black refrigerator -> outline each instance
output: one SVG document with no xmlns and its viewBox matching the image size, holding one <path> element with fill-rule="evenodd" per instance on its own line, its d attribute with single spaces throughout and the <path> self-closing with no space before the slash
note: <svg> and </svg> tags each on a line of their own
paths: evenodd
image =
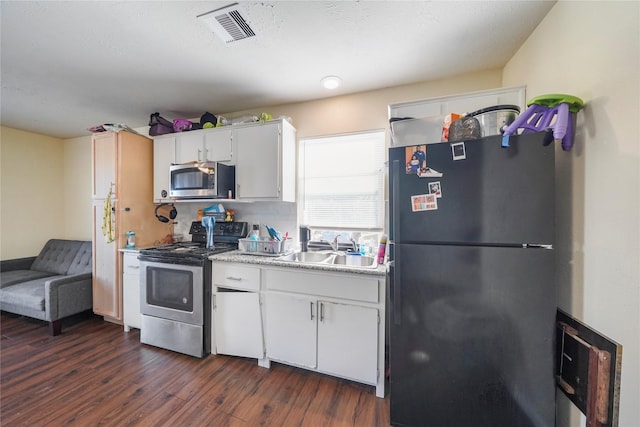
<svg viewBox="0 0 640 427">
<path fill-rule="evenodd" d="M 557 304 L 554 265 L 554 146 L 544 146 L 544 132 L 510 137 L 509 147 L 503 147 L 501 136 L 449 143 L 389 148 L 390 205 L 389 240 L 389 375 L 391 423 L 395 426 L 492 426 L 551 426 L 555 425 L 554 327 Z"/>
</svg>

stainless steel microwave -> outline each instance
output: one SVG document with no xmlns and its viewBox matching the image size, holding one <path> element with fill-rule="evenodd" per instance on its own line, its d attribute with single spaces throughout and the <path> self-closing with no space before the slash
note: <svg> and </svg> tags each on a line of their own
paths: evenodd
<svg viewBox="0 0 640 427">
<path fill-rule="evenodd" d="M 235 166 L 231 166 L 216 162 L 194 162 L 192 163 L 173 165 L 170 166 L 170 192 L 169 197 L 179 199 L 208 198 L 235 198 Z"/>
</svg>

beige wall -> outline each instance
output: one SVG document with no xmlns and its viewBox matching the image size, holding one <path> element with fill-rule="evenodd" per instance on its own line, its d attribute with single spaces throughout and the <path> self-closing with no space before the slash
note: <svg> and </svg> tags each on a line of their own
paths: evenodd
<svg viewBox="0 0 640 427">
<path fill-rule="evenodd" d="M 283 115 L 291 117 L 299 138 L 346 133 L 377 129 L 388 129 L 388 105 L 396 103 L 496 88 L 501 87 L 501 70 L 488 70 L 439 80 L 360 93 L 292 104 L 267 107 L 228 114 L 224 116 L 230 118 L 246 114 L 258 115 L 262 112 L 267 112 L 276 117 Z"/>
<path fill-rule="evenodd" d="M 66 165 L 64 179 L 64 189 L 65 239 L 92 240 L 92 206 L 91 202 L 92 190 L 92 174 L 91 137 L 87 136 L 64 140 L 64 161 Z"/>
<path fill-rule="evenodd" d="M 620 410 L 620 426 L 640 426 L 640 285 L 640 29 L 640 2 L 581 2 L 559 1 L 504 69 L 503 86 L 526 84 L 528 97 L 551 93 L 568 93 L 579 97 L 587 103 L 579 114 L 575 148 L 569 152 L 557 151 L 558 203 L 558 254 L 560 307 L 604 334 L 623 345 Z M 558 426 L 581 425 L 585 421 L 562 395 Z"/>
<path fill-rule="evenodd" d="M 65 191 L 64 170 L 64 142 L 60 139 L 4 127 L 0 127 L 0 155 L 1 159 L 0 178 L 1 182 L 0 193 L 0 259 L 11 259 L 36 255 L 49 238 L 65 238 L 64 195 Z"/>
</svg>

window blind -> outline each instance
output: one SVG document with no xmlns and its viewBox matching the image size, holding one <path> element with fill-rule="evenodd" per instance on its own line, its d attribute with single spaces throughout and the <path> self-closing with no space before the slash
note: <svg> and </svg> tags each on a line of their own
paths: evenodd
<svg viewBox="0 0 640 427">
<path fill-rule="evenodd" d="M 300 184 L 303 207 L 303 222 L 311 226 L 326 228 L 336 227 L 354 229 L 382 229 L 384 220 L 384 151 L 385 147 L 384 130 L 354 134 L 304 139 L 300 140 Z"/>
</svg>

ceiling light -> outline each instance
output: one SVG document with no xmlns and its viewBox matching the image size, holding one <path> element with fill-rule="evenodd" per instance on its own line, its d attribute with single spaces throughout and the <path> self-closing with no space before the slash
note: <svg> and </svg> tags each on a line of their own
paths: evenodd
<svg viewBox="0 0 640 427">
<path fill-rule="evenodd" d="M 334 89 L 340 86 L 341 80 L 339 77 L 335 76 L 327 76 L 322 79 L 321 80 L 322 85 L 327 89 Z"/>
</svg>

